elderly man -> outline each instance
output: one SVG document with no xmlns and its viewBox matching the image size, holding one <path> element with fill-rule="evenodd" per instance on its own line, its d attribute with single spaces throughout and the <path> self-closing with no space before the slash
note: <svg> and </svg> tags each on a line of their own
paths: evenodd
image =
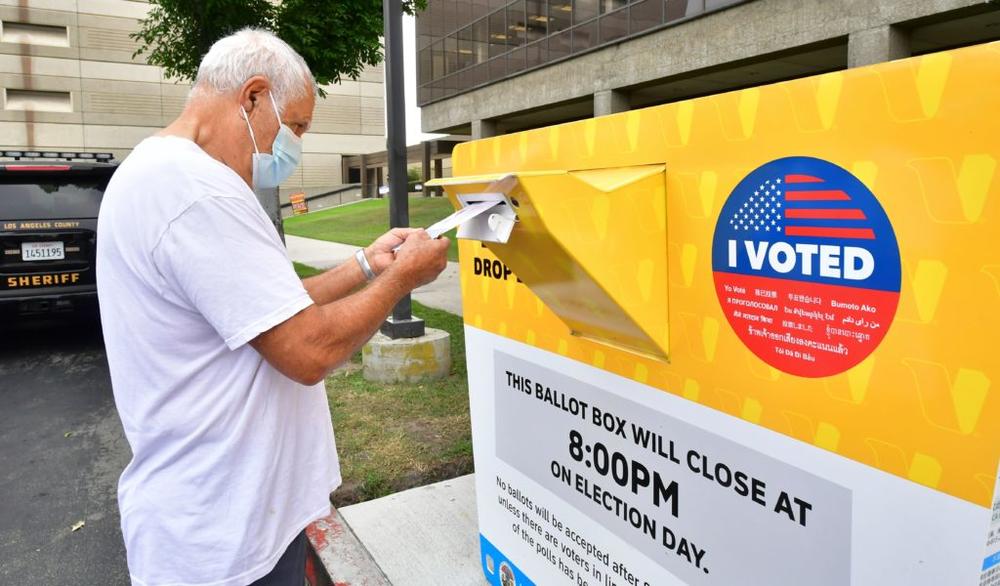
<svg viewBox="0 0 1000 586">
<path fill-rule="evenodd" d="M 110 181 L 100 213 L 97 268 L 103 326 L 116 403 L 134 456 L 119 480 L 119 503 L 132 583 L 143 585 L 190 585 L 303 584 L 306 525 L 330 512 L 329 495 L 341 482 L 328 404 L 322 380 L 330 370 L 349 359 L 373 333 L 403 294 L 434 279 L 446 265 L 446 240 L 431 240 L 423 230 L 393 230 L 362 251 L 351 262 L 305 281 L 297 279 L 279 237 L 250 188 L 275 187 L 293 172 L 301 153 L 301 137 L 309 128 L 314 106 L 314 80 L 305 62 L 288 45 L 266 31 L 244 30 L 217 42 L 203 58 L 187 107 L 175 122 L 137 146 Z"/>
</svg>

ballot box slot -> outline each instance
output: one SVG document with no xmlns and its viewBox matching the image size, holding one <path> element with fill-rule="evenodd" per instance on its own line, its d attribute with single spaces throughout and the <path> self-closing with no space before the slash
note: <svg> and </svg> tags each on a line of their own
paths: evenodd
<svg viewBox="0 0 1000 586">
<path fill-rule="evenodd" d="M 498 203 L 459 225 L 458 238 L 480 241 L 565 324 L 567 335 L 629 351 L 661 361 L 668 361 L 669 336 L 666 283 L 667 249 L 648 244 L 666 241 L 666 164 L 587 169 L 516 172 L 433 180 L 443 187 L 459 210 L 489 202 Z"/>
</svg>

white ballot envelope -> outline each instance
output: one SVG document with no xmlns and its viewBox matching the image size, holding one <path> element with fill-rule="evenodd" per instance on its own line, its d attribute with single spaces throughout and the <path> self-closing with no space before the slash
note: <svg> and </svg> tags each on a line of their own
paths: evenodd
<svg viewBox="0 0 1000 586">
<path fill-rule="evenodd" d="M 435 239 L 454 228 L 459 227 L 458 237 L 484 241 L 505 242 L 509 236 L 516 218 L 501 194 L 477 194 L 477 198 L 488 197 L 486 201 L 475 201 L 466 205 L 448 216 L 425 229 L 430 238 Z M 394 250 L 399 250 L 399 245 Z"/>
<path fill-rule="evenodd" d="M 481 201 L 461 208 L 445 218 L 425 229 L 431 239 L 436 238 L 456 227 L 501 205 L 506 205 L 501 202 L 495 201 Z"/>
<path fill-rule="evenodd" d="M 426 231 L 431 238 L 437 238 L 452 229 L 458 227 L 457 237 L 461 239 L 470 239 L 482 242 L 507 243 L 518 219 L 515 209 L 515 200 L 511 200 L 508 196 L 518 184 L 518 178 L 512 174 L 502 174 L 488 180 L 481 178 L 471 181 L 459 178 L 435 179 L 427 185 L 460 185 L 483 184 L 486 190 L 473 193 L 462 193 L 457 196 L 458 202 L 462 207 L 450 215 L 428 227 Z"/>
</svg>

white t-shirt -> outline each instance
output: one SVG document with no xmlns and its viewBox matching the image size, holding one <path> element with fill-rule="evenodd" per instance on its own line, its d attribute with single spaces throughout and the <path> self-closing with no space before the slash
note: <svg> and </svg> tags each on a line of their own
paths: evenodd
<svg viewBox="0 0 1000 586">
<path fill-rule="evenodd" d="M 103 328 L 115 399 L 133 457 L 119 480 L 119 506 L 132 583 L 145 586 L 185 585 L 242 586 L 268 574 L 291 541 L 312 521 L 330 513 L 329 494 L 341 481 L 325 386 L 303 387 L 275 370 L 248 342 L 313 303 L 296 274 L 278 235 L 252 191 L 237 174 L 190 141 L 175 137 L 154 137 L 143 141 L 121 165 L 106 190 L 98 221 L 97 276 Z"/>
</svg>

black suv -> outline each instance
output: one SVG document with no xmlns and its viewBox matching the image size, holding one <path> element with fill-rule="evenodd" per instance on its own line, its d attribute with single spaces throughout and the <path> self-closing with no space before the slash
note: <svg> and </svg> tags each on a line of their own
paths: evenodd
<svg viewBox="0 0 1000 586">
<path fill-rule="evenodd" d="M 97 216 L 104 191 L 117 165 L 109 153 L 3 151 L 0 160 L 0 312 L 20 314 L 37 314 L 70 310 L 83 306 L 96 306 L 95 262 Z"/>
</svg>

